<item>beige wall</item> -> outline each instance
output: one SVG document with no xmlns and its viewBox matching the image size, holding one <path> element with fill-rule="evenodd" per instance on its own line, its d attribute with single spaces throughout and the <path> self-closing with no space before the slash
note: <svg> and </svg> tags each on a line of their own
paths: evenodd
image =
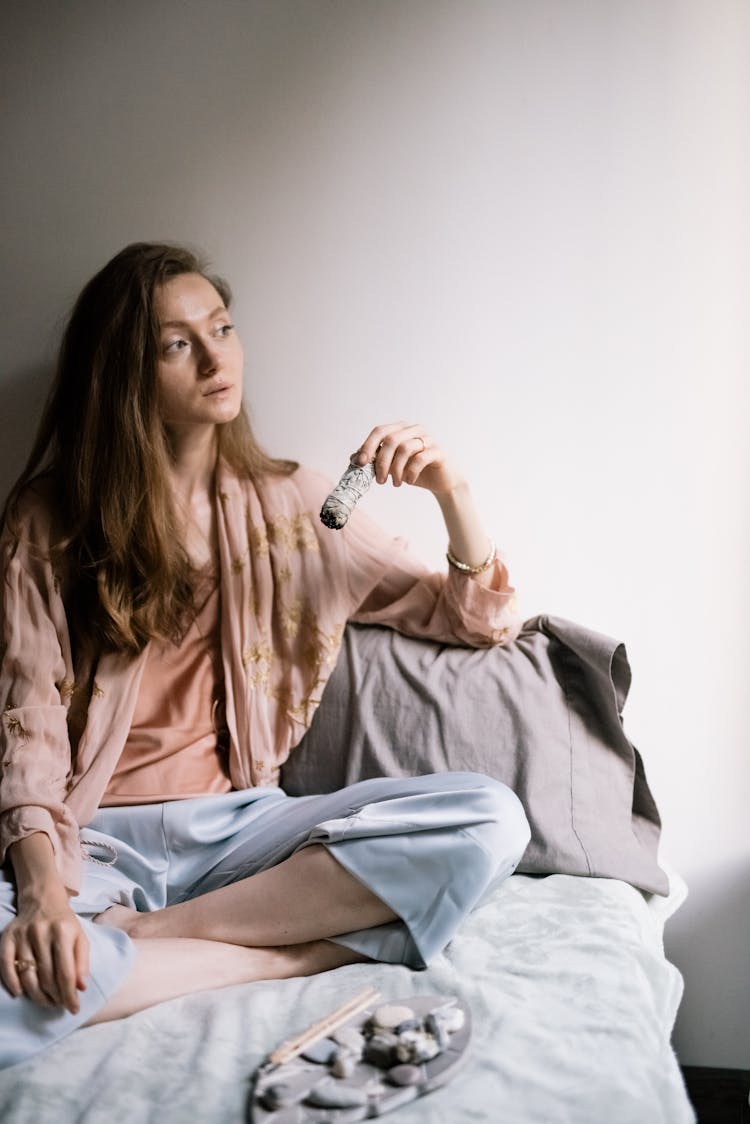
<svg viewBox="0 0 750 1124">
<path fill-rule="evenodd" d="M 188 240 L 206 248 L 235 285 L 237 316 L 248 350 L 247 386 L 259 432 L 274 452 L 292 454 L 335 475 L 372 424 L 402 416 L 425 421 L 468 469 L 489 522 L 510 559 L 526 615 L 548 612 L 573 618 L 627 641 L 635 678 L 625 724 L 641 750 L 665 820 L 664 853 L 690 882 L 691 899 L 667 928 L 667 950 L 685 973 L 687 990 L 675 1041 L 684 1063 L 749 1067 L 750 784 L 745 700 L 750 669 L 748 633 L 748 276 L 750 169 L 748 142 L 750 10 L 741 0 L 534 0 L 164 0 L 144 2 L 8 0 L 2 5 L 3 81 L 2 193 L 4 226 L 0 350 L 0 488 L 5 491 L 28 447 L 63 314 L 83 281 L 126 241 L 154 238 Z M 437 510 L 426 495 L 385 492 L 367 499 L 371 511 L 440 564 L 444 545 Z"/>
</svg>

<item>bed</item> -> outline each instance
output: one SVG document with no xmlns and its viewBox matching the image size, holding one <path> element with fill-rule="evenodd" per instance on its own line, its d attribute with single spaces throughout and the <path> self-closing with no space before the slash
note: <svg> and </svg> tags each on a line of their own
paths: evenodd
<svg viewBox="0 0 750 1124">
<path fill-rule="evenodd" d="M 638 752 L 625 735 L 621 719 L 630 674 L 623 645 L 559 618 L 539 617 L 527 623 L 516 645 L 478 652 L 409 639 L 388 630 L 350 626 L 314 723 L 289 760 L 281 780 L 290 793 L 327 790 L 379 772 L 416 773 L 456 767 L 489 773 L 511 784 L 525 803 L 533 836 L 517 874 L 491 889 L 445 951 L 422 973 L 391 965 L 353 965 L 313 978 L 257 983 L 180 998 L 119 1022 L 81 1030 L 37 1059 L 0 1073 L 0 1119 L 9 1124 L 236 1122 L 247 1120 L 253 1070 L 272 1049 L 369 985 L 388 1000 L 413 994 L 457 996 L 472 1009 L 473 1033 L 466 1063 L 447 1085 L 392 1114 L 402 1124 L 457 1124 L 464 1121 L 511 1124 L 684 1124 L 696 1121 L 669 1041 L 682 992 L 682 977 L 663 955 L 662 927 L 687 894 L 680 877 L 658 861 L 659 818 Z"/>
</svg>

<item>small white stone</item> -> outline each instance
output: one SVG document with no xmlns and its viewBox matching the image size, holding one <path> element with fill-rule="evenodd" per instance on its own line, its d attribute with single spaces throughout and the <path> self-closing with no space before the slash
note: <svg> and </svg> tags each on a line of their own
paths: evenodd
<svg viewBox="0 0 750 1124">
<path fill-rule="evenodd" d="M 400 1035 L 395 1051 L 398 1062 L 406 1064 L 414 1064 L 430 1060 L 435 1057 L 441 1052 L 438 1044 L 433 1036 L 421 1031 L 408 1031 Z"/>
<path fill-rule="evenodd" d="M 383 1005 L 375 1009 L 372 1018 L 372 1022 L 379 1027 L 386 1029 L 392 1029 L 409 1020 L 415 1018 L 415 1012 L 411 1008 L 404 1005 Z"/>
<path fill-rule="evenodd" d="M 364 1036 L 352 1026 L 345 1026 L 339 1028 L 332 1033 L 332 1037 L 337 1044 L 344 1047 L 348 1050 L 360 1058 L 364 1047 Z"/>
<path fill-rule="evenodd" d="M 465 1023 L 465 1016 L 464 1012 L 460 1007 L 452 1006 L 437 1009 L 433 1014 L 437 1017 L 444 1028 L 450 1033 L 454 1033 L 463 1027 Z"/>
<path fill-rule="evenodd" d="M 349 1078 L 354 1072 L 358 1063 L 357 1057 L 346 1049 L 343 1048 L 338 1051 L 333 1060 L 331 1067 L 331 1072 L 334 1077 L 341 1079 Z"/>
</svg>

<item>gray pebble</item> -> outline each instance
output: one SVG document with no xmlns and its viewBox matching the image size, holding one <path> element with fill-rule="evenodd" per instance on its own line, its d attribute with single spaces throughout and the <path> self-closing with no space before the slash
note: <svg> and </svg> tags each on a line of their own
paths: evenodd
<svg viewBox="0 0 750 1124">
<path fill-rule="evenodd" d="M 367 1091 L 361 1087 L 345 1084 L 333 1078 L 319 1082 L 310 1092 L 305 1099 L 305 1104 L 327 1108 L 345 1108 L 366 1105 L 368 1100 Z"/>
<path fill-rule="evenodd" d="M 338 1048 L 336 1042 L 329 1038 L 324 1038 L 319 1041 L 314 1043 L 302 1052 L 301 1056 L 305 1059 L 309 1061 L 326 1065 L 330 1063 L 336 1053 Z"/>
<path fill-rule="evenodd" d="M 367 1108 L 367 1119 L 391 1114 L 397 1109 L 411 1102 L 420 1095 L 423 1087 L 419 1086 L 407 1086 L 399 1087 L 389 1086 L 388 1095 L 381 1101 L 373 1101 Z"/>
<path fill-rule="evenodd" d="M 440 1050 L 444 1050 L 448 1046 L 450 1038 L 450 1033 L 447 1027 L 446 1023 L 441 1014 L 437 1013 L 431 1013 L 426 1016 L 424 1024 L 426 1031 L 434 1037 Z"/>
<path fill-rule="evenodd" d="M 390 1069 L 387 1074 L 388 1080 L 395 1085 L 400 1086 L 410 1086 L 420 1084 L 423 1079 L 423 1072 L 420 1067 L 408 1064 L 400 1064 Z"/>
<path fill-rule="evenodd" d="M 398 1025 L 395 1029 L 395 1033 L 398 1035 L 410 1030 L 423 1029 L 423 1023 L 421 1019 L 415 1017 L 411 1019 L 406 1020 Z"/>
<path fill-rule="evenodd" d="M 266 1110 L 273 1111 L 281 1107 L 286 1103 L 290 1103 L 286 1095 L 286 1087 L 282 1084 L 268 1086 L 259 1097 L 260 1102 Z"/>
<path fill-rule="evenodd" d="M 285 1082 L 278 1082 L 267 1087 L 259 1098 L 264 1107 L 270 1111 L 295 1104 L 302 1098 L 303 1093 L 295 1089 L 293 1085 Z"/>
<path fill-rule="evenodd" d="M 399 1040 L 395 1035 L 385 1034 L 381 1035 L 375 1034 L 366 1044 L 364 1052 L 364 1059 L 371 1064 L 380 1068 L 390 1068 L 396 1059 L 396 1051 Z"/>
<path fill-rule="evenodd" d="M 306 1116 L 303 1109 L 298 1105 L 294 1105 L 296 1106 L 283 1108 L 273 1116 L 273 1124 L 304 1124 Z"/>
</svg>

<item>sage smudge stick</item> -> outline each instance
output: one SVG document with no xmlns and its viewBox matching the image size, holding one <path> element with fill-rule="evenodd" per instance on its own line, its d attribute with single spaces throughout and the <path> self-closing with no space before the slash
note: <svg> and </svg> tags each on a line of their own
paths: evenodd
<svg viewBox="0 0 750 1124">
<path fill-rule="evenodd" d="M 374 463 L 359 465 L 351 461 L 335 488 L 326 499 L 320 513 L 320 518 L 324 525 L 332 529 L 340 529 L 345 526 L 357 502 L 363 497 L 370 487 L 375 475 Z"/>
</svg>

